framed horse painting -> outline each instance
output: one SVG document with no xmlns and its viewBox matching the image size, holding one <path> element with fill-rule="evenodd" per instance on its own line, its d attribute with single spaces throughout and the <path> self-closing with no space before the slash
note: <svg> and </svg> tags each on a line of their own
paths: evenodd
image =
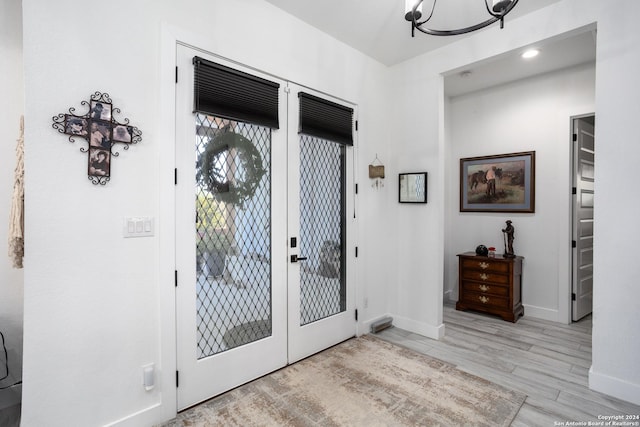
<svg viewBox="0 0 640 427">
<path fill-rule="evenodd" d="M 460 212 L 497 212 L 530 213 L 535 212 L 535 151 L 525 152 L 460 159 Z"/>
</svg>

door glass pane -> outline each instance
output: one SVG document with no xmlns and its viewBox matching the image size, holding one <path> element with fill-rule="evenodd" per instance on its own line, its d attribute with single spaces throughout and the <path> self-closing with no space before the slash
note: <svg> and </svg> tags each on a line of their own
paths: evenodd
<svg viewBox="0 0 640 427">
<path fill-rule="evenodd" d="M 344 181 L 346 148 L 341 144 L 301 134 L 300 139 L 300 256 L 306 256 L 307 260 L 301 262 L 300 284 L 301 326 L 346 311 L 346 275 L 344 247 L 345 225 L 345 186 Z"/>
<path fill-rule="evenodd" d="M 198 359 L 203 358 L 270 336 L 272 331 L 271 318 L 271 236 L 270 225 L 271 211 L 270 200 L 271 173 L 270 166 L 271 128 L 196 114 L 196 185 L 195 192 L 196 214 L 195 222 L 196 240 L 196 293 Z"/>
</svg>

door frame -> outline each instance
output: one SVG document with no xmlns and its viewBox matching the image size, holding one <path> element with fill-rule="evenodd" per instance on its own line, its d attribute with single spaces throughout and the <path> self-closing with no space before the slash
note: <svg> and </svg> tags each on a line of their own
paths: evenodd
<svg viewBox="0 0 640 427">
<path fill-rule="evenodd" d="M 177 413 L 177 389 L 176 384 L 177 356 L 176 352 L 177 340 L 176 326 L 175 261 L 176 248 L 175 229 L 175 177 L 166 172 L 175 169 L 175 115 L 176 109 L 175 100 L 176 96 L 175 71 L 177 64 L 177 46 L 180 40 L 190 40 L 190 37 L 177 28 L 164 24 L 161 29 L 160 58 L 160 86 L 159 115 L 160 119 L 157 138 L 159 148 L 157 181 L 158 189 L 158 219 L 156 223 L 158 240 L 158 289 L 160 354 L 161 360 L 156 364 L 158 375 L 158 385 L 162 388 L 161 401 L 157 403 L 160 413 L 160 419 L 165 420 L 174 418 Z"/>
<path fill-rule="evenodd" d="M 153 423 L 174 418 L 177 413 L 177 390 L 176 383 L 177 355 L 175 273 L 176 241 L 175 234 L 175 179 L 173 171 L 176 163 L 175 154 L 176 81 L 177 45 L 185 45 L 231 63 L 235 63 L 250 69 L 251 67 L 223 55 L 212 53 L 218 50 L 211 40 L 179 27 L 163 22 L 161 26 L 158 119 L 157 129 L 158 133 L 154 136 L 159 148 L 157 176 L 158 198 L 158 219 L 156 223 L 158 246 L 158 264 L 156 281 L 158 288 L 158 299 L 152 302 L 158 307 L 159 328 L 158 328 L 160 360 L 155 362 L 157 385 L 162 391 L 157 401 L 151 403 L 149 408 L 137 421 Z M 357 265 L 354 265 L 354 298 L 357 304 L 359 293 L 357 276 Z M 353 151 L 354 164 L 353 168 L 354 177 L 358 176 L 357 160 L 358 156 L 357 144 L 354 144 Z M 353 224 L 353 238 L 356 243 L 358 239 L 358 226 Z M 359 319 L 355 327 L 356 336 L 361 334 Z M 271 73 L 276 78 L 298 84 L 294 81 Z M 358 197 L 354 202 L 354 213 L 358 213 Z M 271 74 L 263 70 L 256 70 L 266 75 Z M 340 98 L 326 94 L 335 99 Z"/>
</svg>

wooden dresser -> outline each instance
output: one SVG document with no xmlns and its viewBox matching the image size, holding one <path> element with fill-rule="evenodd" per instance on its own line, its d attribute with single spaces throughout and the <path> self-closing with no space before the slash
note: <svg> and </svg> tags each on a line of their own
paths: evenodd
<svg viewBox="0 0 640 427">
<path fill-rule="evenodd" d="M 477 256 L 474 252 L 459 254 L 459 294 L 456 310 L 475 310 L 500 316 L 505 320 L 514 322 L 525 313 L 521 300 L 522 268 L 523 257 L 505 258 L 499 254 L 494 257 Z"/>
</svg>

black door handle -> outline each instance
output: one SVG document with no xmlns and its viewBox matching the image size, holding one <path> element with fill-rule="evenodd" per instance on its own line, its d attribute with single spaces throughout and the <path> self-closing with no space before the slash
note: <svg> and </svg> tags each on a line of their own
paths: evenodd
<svg viewBox="0 0 640 427">
<path fill-rule="evenodd" d="M 291 263 L 296 263 L 294 262 L 300 261 L 307 260 L 307 257 L 301 257 L 297 255 L 291 255 L 290 257 Z"/>
</svg>

